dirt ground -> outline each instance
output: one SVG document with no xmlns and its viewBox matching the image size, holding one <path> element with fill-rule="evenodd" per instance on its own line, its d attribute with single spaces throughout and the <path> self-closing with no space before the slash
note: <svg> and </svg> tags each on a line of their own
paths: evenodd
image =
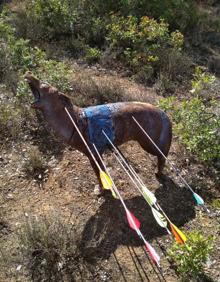
<svg viewBox="0 0 220 282">
<path fill-rule="evenodd" d="M 15 251 L 14 236 L 26 217 L 56 213 L 64 219 L 68 218 L 77 227 L 81 234 L 82 255 L 95 269 L 91 281 L 176 281 L 180 280 L 166 256 L 166 252 L 173 240 L 165 231 L 157 225 L 148 206 L 121 169 L 119 165 L 110 152 L 105 153 L 104 158 L 119 189 L 128 207 L 141 222 L 141 230 L 146 238 L 156 249 L 161 257 L 162 276 L 148 258 L 141 242 L 133 231 L 129 229 L 123 208 L 119 200 L 114 200 L 108 191 L 101 197 L 96 196 L 93 191 L 97 181 L 86 157 L 80 153 L 50 139 L 50 135 L 42 134 L 40 127 L 35 129 L 32 135 L 24 135 L 22 140 L 3 146 L 0 150 L 0 189 L 4 198 L 0 207 L 4 214 L 4 222 L 0 222 L 0 238 L 6 247 Z M 219 176 L 215 170 L 206 168 L 190 157 L 183 147 L 178 144 L 178 139 L 174 138 L 169 157 L 181 170 L 182 174 L 192 186 L 207 202 L 211 212 L 208 214 L 196 206 L 191 193 L 184 187 L 174 173 L 167 168 L 165 177 L 159 181 L 155 176 L 156 168 L 156 159 L 152 156 L 148 156 L 134 141 L 121 146 L 121 149 L 152 192 L 154 192 L 161 206 L 172 221 L 185 232 L 195 229 L 201 230 L 206 235 L 211 234 L 215 235 L 215 247 L 211 254 L 205 269 L 208 281 L 220 281 L 220 211 L 213 208 L 210 204 L 213 198 L 220 198 L 219 181 Z M 27 178 L 23 171 L 23 165 L 28 152 L 33 146 L 38 146 L 39 150 L 47 156 L 47 170 L 45 175 L 38 175 L 38 178 Z M 11 265 L 12 269 L 13 276 L 7 275 L 0 270 L 0 281 L 29 281 L 20 269 L 15 265 Z M 156 94 L 145 92 L 153 103 L 157 98 Z M 132 82 L 126 81 L 126 87 L 131 90 L 135 87 Z M 141 87 L 138 91 L 143 94 L 145 90 Z M 81 281 L 85 281 L 82 274 Z"/>
</svg>

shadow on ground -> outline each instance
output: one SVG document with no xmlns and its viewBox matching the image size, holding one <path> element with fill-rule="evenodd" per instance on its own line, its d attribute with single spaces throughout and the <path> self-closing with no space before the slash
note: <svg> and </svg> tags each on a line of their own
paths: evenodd
<svg viewBox="0 0 220 282">
<path fill-rule="evenodd" d="M 96 214 L 89 219 L 84 228 L 80 245 L 81 254 L 88 263 L 94 263 L 99 259 L 107 259 L 116 250 L 119 245 L 134 246 L 141 246 L 144 244 L 140 241 L 135 232 L 128 227 L 124 210 L 119 200 L 114 200 L 110 194 L 105 194 L 105 202 L 100 207 Z M 180 227 L 195 217 L 194 202 L 191 193 L 184 188 L 178 186 L 168 177 L 164 177 L 161 181 L 162 185 L 157 189 L 155 194 L 159 203 L 173 223 Z M 145 201 L 140 195 L 124 201 L 127 206 L 141 222 L 141 230 L 146 239 L 149 240 L 155 239 L 167 233 L 165 230 L 158 226 L 153 216 L 149 207 Z"/>
</svg>

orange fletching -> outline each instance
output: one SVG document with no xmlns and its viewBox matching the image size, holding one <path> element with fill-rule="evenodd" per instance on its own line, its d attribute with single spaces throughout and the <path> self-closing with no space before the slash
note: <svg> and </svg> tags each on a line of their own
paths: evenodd
<svg viewBox="0 0 220 282">
<path fill-rule="evenodd" d="M 184 233 L 177 228 L 177 226 L 174 226 L 176 225 L 170 223 L 170 225 L 172 233 L 174 236 L 177 242 L 181 244 L 184 244 L 187 239 Z"/>
</svg>

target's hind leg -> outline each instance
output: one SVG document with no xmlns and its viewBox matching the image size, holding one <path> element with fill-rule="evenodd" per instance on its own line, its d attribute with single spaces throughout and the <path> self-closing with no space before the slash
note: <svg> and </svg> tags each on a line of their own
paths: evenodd
<svg viewBox="0 0 220 282">
<path fill-rule="evenodd" d="M 165 166 L 166 161 L 164 157 L 162 156 L 158 156 L 158 170 L 156 174 L 158 176 L 162 176 L 163 175 L 163 171 Z"/>
</svg>

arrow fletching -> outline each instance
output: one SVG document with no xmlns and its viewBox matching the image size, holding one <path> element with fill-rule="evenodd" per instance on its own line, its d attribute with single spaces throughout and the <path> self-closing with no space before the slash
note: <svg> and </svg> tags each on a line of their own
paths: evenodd
<svg viewBox="0 0 220 282">
<path fill-rule="evenodd" d="M 198 205 L 204 205 L 204 200 L 200 197 L 202 196 L 200 196 L 196 193 L 194 191 L 193 195 Z"/>
<path fill-rule="evenodd" d="M 109 190 L 112 188 L 112 182 L 108 175 L 103 171 L 100 171 L 100 176 L 101 182 L 102 184 L 104 189 Z"/>
<path fill-rule="evenodd" d="M 159 266 L 160 266 L 160 257 L 156 251 L 149 243 L 145 241 L 145 246 L 152 260 Z"/>
<path fill-rule="evenodd" d="M 113 198 L 118 199 L 118 197 L 114 190 L 112 188 L 111 190 Z"/>
<path fill-rule="evenodd" d="M 137 231 L 138 229 L 139 231 L 140 226 L 140 222 L 138 220 L 130 211 L 126 210 L 127 219 L 130 227 L 131 228 Z"/>
<path fill-rule="evenodd" d="M 152 212 L 155 219 L 160 226 L 164 228 L 167 228 L 167 224 L 168 224 L 166 219 L 160 212 L 155 209 L 156 208 L 151 207 Z"/>
<path fill-rule="evenodd" d="M 156 197 L 155 196 L 151 191 L 146 188 L 147 187 L 143 185 L 142 188 L 142 190 L 144 197 L 150 206 L 154 205 L 157 201 Z"/>
<path fill-rule="evenodd" d="M 103 186 L 103 188 L 107 190 L 111 190 L 113 198 L 118 199 L 118 198 L 115 192 L 112 187 L 113 186 L 112 182 L 110 178 L 104 171 L 100 171 L 100 176 L 101 182 Z"/>
<path fill-rule="evenodd" d="M 176 226 L 174 224 L 170 223 L 170 225 L 172 233 L 174 236 L 177 242 L 181 244 L 184 244 L 187 239 L 186 235 Z"/>
</svg>

